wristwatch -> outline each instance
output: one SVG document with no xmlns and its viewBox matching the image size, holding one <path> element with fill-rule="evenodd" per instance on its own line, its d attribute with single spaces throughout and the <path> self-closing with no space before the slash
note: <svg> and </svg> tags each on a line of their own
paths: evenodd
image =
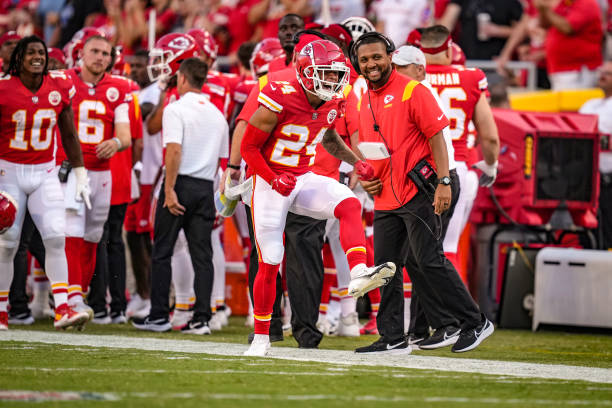
<svg viewBox="0 0 612 408">
<path fill-rule="evenodd" d="M 445 176 L 443 177 L 438 179 L 438 184 L 440 184 L 448 186 L 451 184 L 451 178 L 449 176 Z"/>
</svg>

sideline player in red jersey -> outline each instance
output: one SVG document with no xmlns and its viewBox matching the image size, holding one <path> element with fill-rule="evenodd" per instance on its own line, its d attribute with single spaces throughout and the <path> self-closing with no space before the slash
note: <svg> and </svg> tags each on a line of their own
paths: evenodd
<svg viewBox="0 0 612 408">
<path fill-rule="evenodd" d="M 125 80 L 105 73 L 112 60 L 112 45 L 105 37 L 94 35 L 86 40 L 81 53 L 82 66 L 65 72 L 71 77 L 76 89 L 74 118 L 77 128 L 85 165 L 88 170 L 92 191 L 91 206 L 87 208 L 66 201 L 66 252 L 68 256 L 69 288 L 69 303 L 77 310 L 85 310 L 91 314 L 92 310 L 83 303 L 83 292 L 87 290 L 95 269 L 96 249 L 103 232 L 103 227 L 108 217 L 111 199 L 112 184 L 109 160 L 116 152 L 126 149 L 131 143 L 129 118 L 129 105 L 131 94 Z M 58 165 L 64 158 L 63 151 L 58 148 Z M 70 175 L 64 189 L 71 191 Z"/>
<path fill-rule="evenodd" d="M 287 213 L 291 212 L 320 219 L 339 218 L 342 244 L 351 268 L 353 294 L 360 295 L 386 282 L 395 272 L 395 265 L 387 262 L 373 268 L 366 267 L 365 239 L 361 222 L 361 206 L 349 188 L 327 177 L 316 175 L 309 171 L 313 163 L 316 145 L 321 142 L 330 153 L 342 160 L 355 165 L 356 171 L 362 179 L 371 179 L 373 168 L 361 160 L 350 150 L 334 130 L 334 121 L 343 114 L 343 101 L 337 95 L 347 83 L 349 71 L 341 50 L 330 41 L 322 40 L 312 42 L 305 46 L 295 58 L 297 77 L 288 81 L 276 81 L 268 83 L 259 94 L 258 100 L 261 105 L 249 121 L 242 143 L 241 152 L 254 177 L 251 204 L 256 241 L 259 255 L 259 269 L 254 286 L 255 337 L 246 355 L 264 356 L 269 348 L 269 328 L 275 293 L 276 276 L 284 254 L 283 233 Z"/>
<path fill-rule="evenodd" d="M 443 26 L 434 26 L 422 30 L 421 45 L 427 61 L 426 78 L 439 95 L 450 123 L 450 133 L 455 152 L 456 168 L 461 187 L 460 193 L 443 242 L 444 251 L 448 259 L 458 268 L 457 250 L 460 236 L 467 222 L 475 195 L 468 193 L 467 141 L 469 132 L 468 125 L 472 119 L 478 133 L 484 160 L 474 165 L 482 171 L 481 185 L 488 187 L 495 181 L 499 148 L 499 136 L 487 98 L 487 80 L 483 72 L 476 68 L 466 68 L 452 64 L 453 51 L 451 47 L 450 32 Z"/>
<path fill-rule="evenodd" d="M 67 304 L 68 278 L 66 254 L 64 250 L 66 224 L 65 220 L 64 197 L 55 166 L 54 156 L 55 142 L 54 137 L 56 123 L 59 127 L 62 140 L 76 177 L 76 187 L 72 199 L 89 201 L 89 187 L 75 128 L 71 101 L 75 93 L 75 89 L 70 78 L 62 72 L 47 70 L 48 56 L 44 42 L 36 36 L 29 36 L 19 41 L 12 55 L 7 75 L 0 78 L 0 94 L 12 96 L 0 98 L 0 189 L 12 195 L 18 204 L 16 220 L 9 230 L 0 235 L 0 330 L 8 328 L 7 303 L 8 290 L 13 276 L 13 259 L 18 248 L 26 207 L 41 235 L 46 251 L 45 270 L 50 280 L 56 306 L 54 327 L 81 326 L 88 320 L 88 314 L 73 311 Z"/>
</svg>

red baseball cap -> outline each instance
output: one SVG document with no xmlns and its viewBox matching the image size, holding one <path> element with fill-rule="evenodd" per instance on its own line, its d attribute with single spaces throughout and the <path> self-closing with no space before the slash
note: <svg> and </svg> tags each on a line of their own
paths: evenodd
<svg viewBox="0 0 612 408">
<path fill-rule="evenodd" d="M 0 36 L 0 46 L 2 46 L 6 41 L 13 40 L 21 40 L 22 38 L 21 36 L 14 31 L 9 31 Z"/>
<path fill-rule="evenodd" d="M 66 64 L 66 58 L 62 50 L 61 50 L 57 48 L 48 48 L 48 54 L 49 58 L 53 58 L 59 60 L 62 64 Z"/>
</svg>

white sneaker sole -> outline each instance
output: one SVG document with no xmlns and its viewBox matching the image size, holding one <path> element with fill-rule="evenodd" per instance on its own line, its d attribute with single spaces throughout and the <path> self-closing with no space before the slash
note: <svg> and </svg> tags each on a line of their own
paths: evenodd
<svg viewBox="0 0 612 408">
<path fill-rule="evenodd" d="M 441 342 L 435 344 L 425 345 L 418 344 L 419 349 L 424 350 L 432 350 L 449 346 L 455 344 L 459 338 L 459 332 L 458 331 L 457 335 L 451 337 Z"/>
<path fill-rule="evenodd" d="M 186 334 L 205 335 L 209 335 L 211 334 L 211 330 L 209 328 L 207 329 L 199 329 L 185 330 L 181 330 L 181 333 Z"/>
<path fill-rule="evenodd" d="M 158 332 L 167 332 L 172 330 L 172 326 L 169 323 L 164 325 L 147 325 L 145 324 L 141 325 L 132 323 L 133 326 L 138 329 L 147 331 Z"/>
<path fill-rule="evenodd" d="M 265 345 L 259 344 L 253 345 L 252 343 L 248 350 L 243 353 L 244 356 L 255 357 L 265 357 L 268 353 L 270 347 L 270 343 L 269 343 Z"/>
<path fill-rule="evenodd" d="M 465 352 L 472 350 L 479 346 L 482 342 L 494 332 L 494 327 L 492 322 L 488 321 L 488 328 L 484 330 L 482 334 L 478 337 L 476 341 L 469 346 L 463 349 L 459 350 L 451 350 L 456 353 Z"/>
<path fill-rule="evenodd" d="M 355 352 L 355 354 L 360 355 L 404 355 L 411 354 L 413 347 L 409 346 L 408 347 L 400 349 L 395 349 L 379 351 L 365 352 L 358 352 L 360 353 Z"/>
<path fill-rule="evenodd" d="M 375 271 L 368 275 L 361 276 L 351 280 L 349 284 L 349 295 L 353 296 L 356 299 L 363 296 L 371 290 L 384 286 L 389 282 L 396 272 L 396 265 L 390 262 L 383 263 Z"/>
</svg>

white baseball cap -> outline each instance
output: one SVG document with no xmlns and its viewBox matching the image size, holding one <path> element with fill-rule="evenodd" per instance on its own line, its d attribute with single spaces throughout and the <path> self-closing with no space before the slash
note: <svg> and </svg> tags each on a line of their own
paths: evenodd
<svg viewBox="0 0 612 408">
<path fill-rule="evenodd" d="M 392 55 L 392 62 L 399 66 L 403 66 L 411 64 L 422 65 L 425 69 L 426 65 L 426 61 L 425 56 L 422 51 L 418 48 L 413 46 L 405 45 L 395 50 Z"/>
</svg>

